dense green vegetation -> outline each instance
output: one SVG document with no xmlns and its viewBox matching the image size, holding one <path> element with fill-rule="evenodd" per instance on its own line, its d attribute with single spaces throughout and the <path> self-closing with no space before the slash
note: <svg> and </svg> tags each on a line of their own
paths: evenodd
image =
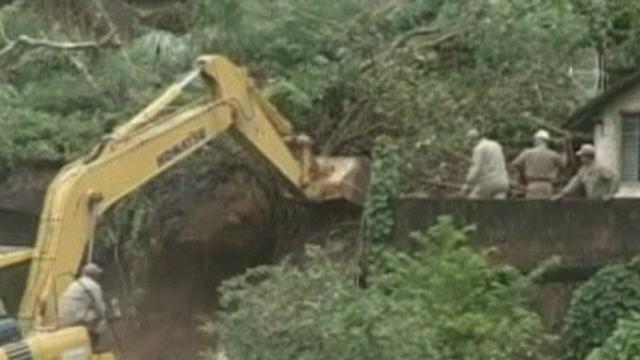
<svg viewBox="0 0 640 360">
<path fill-rule="evenodd" d="M 367 242 L 378 243 L 388 241 L 392 234 L 394 226 L 392 208 L 392 203 L 399 193 L 399 186 L 401 179 L 401 172 L 403 156 L 398 145 L 386 137 L 381 137 L 376 147 L 374 147 L 371 174 L 371 181 L 370 188 L 368 193 L 363 216 L 366 233 L 365 235 Z"/>
<path fill-rule="evenodd" d="M 446 217 L 427 233 L 415 235 L 419 250 L 410 255 L 396 250 L 374 248 L 368 288 L 356 287 L 341 265 L 333 261 L 317 249 L 310 249 L 309 258 L 302 267 L 294 267 L 289 264 L 258 268 L 225 284 L 222 288 L 224 309 L 216 325 L 209 325 L 208 329 L 218 335 L 230 359 L 466 359 L 519 359 L 536 358 L 535 351 L 540 342 L 541 326 L 539 317 L 529 309 L 529 294 L 532 284 L 530 279 L 511 269 L 494 268 L 468 245 L 467 229 L 459 229 Z"/>
<path fill-rule="evenodd" d="M 595 80 L 588 75 L 593 67 L 590 51 L 600 50 L 614 76 L 637 65 L 639 5 L 622 1 L 573 0 L 564 2 L 541 0 L 465 0 L 339 1 L 283 0 L 267 2 L 251 2 L 194 0 L 188 3 L 191 13 L 186 32 L 176 34 L 153 28 L 133 17 L 133 35 L 113 46 L 73 52 L 41 47 L 20 46 L 0 53 L 0 119 L 4 128 L 0 149 L 0 167 L 6 169 L 30 157 L 74 157 L 116 123 L 124 121 L 167 84 L 188 69 L 193 58 L 201 53 L 223 53 L 248 66 L 263 87 L 301 129 L 314 134 L 322 151 L 333 153 L 370 153 L 376 137 L 383 134 L 403 139 L 402 143 L 413 155 L 408 171 L 421 177 L 406 176 L 409 190 L 426 186 L 422 180 L 442 175 L 457 179 L 464 164 L 458 153 L 468 151 L 460 138 L 472 126 L 498 133 L 510 153 L 529 138 L 539 119 L 559 124 L 585 100 Z M 4 30 L 0 46 L 7 46 L 21 34 L 58 41 L 98 40 L 101 34 L 76 28 L 81 21 L 58 23 L 59 17 L 44 16 L 37 6 L 32 10 L 7 6 L 0 11 L 0 20 Z"/>
<path fill-rule="evenodd" d="M 640 358 L 640 317 L 636 312 L 629 317 L 620 320 L 615 331 L 600 348 L 595 349 L 586 359 L 589 360 L 628 360 Z"/>
<path fill-rule="evenodd" d="M 624 320 L 640 310 L 640 275 L 638 267 L 638 260 L 626 264 L 619 264 L 606 267 L 601 270 L 588 281 L 582 285 L 574 292 L 569 310 L 567 314 L 561 336 L 563 345 L 563 357 L 568 360 L 577 360 L 584 359 L 593 349 L 602 345 L 613 333 L 619 320 Z M 622 327 L 629 330 L 620 330 L 624 335 L 617 332 L 605 347 L 604 354 L 609 354 L 618 349 L 615 345 L 621 343 L 621 337 L 632 335 L 628 332 L 635 326 L 624 323 Z M 597 357 L 602 355 L 596 355 L 595 359 L 605 359 L 610 357 Z"/>
<path fill-rule="evenodd" d="M 392 226 L 389 205 L 392 198 L 403 192 L 430 189 L 430 180 L 458 182 L 467 168 L 464 135 L 471 127 L 496 134 L 510 156 L 530 139 L 531 132 L 543 122 L 559 125 L 597 90 L 596 57 L 601 56 L 611 82 L 638 68 L 640 57 L 640 2 L 621 0 L 334 0 L 276 0 L 272 1 L 196 0 L 175 3 L 184 11 L 167 22 L 182 25 L 171 33 L 157 22 L 148 22 L 148 2 L 132 0 L 121 4 L 126 16 L 99 9 L 91 16 L 71 6 L 69 15 L 41 1 L 4 1 L 0 11 L 0 178 L 27 159 L 72 159 L 84 152 L 104 134 L 127 119 L 189 68 L 196 55 L 220 52 L 247 66 L 264 91 L 300 129 L 314 135 L 320 152 L 335 154 L 361 154 L 373 157 L 374 179 L 365 216 L 365 238 L 376 245 L 368 250 L 369 288 L 357 288 L 339 265 L 314 249 L 303 268 L 285 264 L 256 270 L 225 285 L 220 330 L 214 331 L 233 359 L 407 358 L 498 359 L 536 358 L 542 335 L 538 318 L 529 308 L 531 279 L 510 270 L 495 268 L 468 247 L 466 233 L 446 222 L 417 238 L 416 253 L 406 254 L 383 246 Z M 589 359 L 633 358 L 638 319 L 615 322 L 637 308 L 637 273 L 624 265 L 604 270 L 576 293 L 563 334 L 567 359 L 582 359 L 599 346 Z M 156 203 L 144 194 L 124 205 L 99 232 L 100 253 L 125 253 L 127 289 L 133 293 L 144 280 L 147 259 L 158 246 L 148 234 L 149 219 L 155 215 Z M 20 41 L 25 37 L 57 43 L 95 41 L 97 46 L 72 51 Z M 195 162 L 199 169 L 214 166 L 216 161 Z"/>
</svg>

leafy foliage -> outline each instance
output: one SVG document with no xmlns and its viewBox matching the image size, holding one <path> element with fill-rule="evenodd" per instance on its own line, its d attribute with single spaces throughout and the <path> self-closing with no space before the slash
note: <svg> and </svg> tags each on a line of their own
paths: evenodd
<svg viewBox="0 0 640 360">
<path fill-rule="evenodd" d="M 596 48 L 596 39 L 606 28 L 625 29 L 624 44 L 608 47 L 607 62 L 613 68 L 623 61 L 617 57 L 633 58 L 636 35 L 623 21 L 605 25 L 594 20 L 600 0 L 573 0 L 569 2 L 510 0 L 452 1 L 430 0 L 407 0 L 372 6 L 371 2 L 354 0 L 326 3 L 308 0 L 281 0 L 268 3 L 220 1 L 213 5 L 201 0 L 196 7 L 199 33 L 207 39 L 203 48 L 210 51 L 229 53 L 258 72 L 282 109 L 304 130 L 311 132 L 326 152 L 370 154 L 375 145 L 373 139 L 383 134 L 402 139 L 399 143 L 415 155 L 409 161 L 411 171 L 403 180 L 403 190 L 425 189 L 428 178 L 458 180 L 463 178 L 459 153 L 467 151 L 462 135 L 472 126 L 495 133 L 504 144 L 508 155 L 515 154 L 541 120 L 561 124 L 570 112 L 586 100 L 585 84 L 573 74 L 594 72 L 581 66 L 586 50 Z M 609 17 L 637 18 L 635 6 L 607 6 Z"/>
<path fill-rule="evenodd" d="M 584 42 L 597 48 L 604 56 L 606 61 L 610 63 L 614 75 L 621 75 L 617 72 L 638 66 L 638 45 L 636 40 L 640 34 L 639 30 L 638 15 L 640 15 L 640 5 L 635 2 L 631 3 L 623 0 L 610 0 L 605 2 L 592 0 L 571 0 L 575 10 L 584 20 L 588 25 L 588 30 L 584 36 Z"/>
<path fill-rule="evenodd" d="M 118 50 L 104 49 L 73 54 L 47 49 L 15 52 L 1 58 L 0 78 L 14 94 L 11 101 L 0 95 L 0 109 L 18 108 L 19 112 L 0 114 L 0 121 L 10 117 L 12 122 L 24 124 L 24 131 L 31 129 L 30 112 L 45 112 L 50 122 L 69 124 L 69 137 L 76 140 L 74 145 L 60 150 L 56 136 L 44 134 L 25 143 L 8 139 L 9 147 L 0 149 L 0 168 L 10 169 L 14 154 L 31 154 L 31 141 L 41 142 L 59 157 L 72 158 L 102 134 L 143 106 L 159 89 L 188 69 L 193 58 L 201 53 L 222 53 L 247 66 L 272 98 L 300 129 L 313 135 L 323 153 L 371 154 L 379 135 L 394 137 L 407 153 L 416 153 L 408 159 L 409 173 L 403 179 L 403 190 L 425 190 L 429 178 L 461 180 L 464 166 L 458 154 L 467 150 L 462 135 L 472 126 L 497 133 L 509 156 L 528 139 L 538 119 L 558 124 L 585 99 L 584 88 L 568 69 L 578 69 L 586 50 L 599 49 L 611 69 L 631 69 L 637 61 L 639 6 L 625 1 L 575 0 L 559 2 L 544 0 L 429 0 L 377 1 L 353 0 L 322 2 L 311 0 L 281 0 L 266 2 L 196 0 L 190 3 L 192 30 L 182 36 L 152 29 L 141 29 L 139 36 Z M 4 7 L 0 12 L 8 40 L 23 34 L 57 40 L 86 40 L 86 33 L 43 21 L 36 13 Z M 79 125 L 90 131 L 74 132 Z"/>
<path fill-rule="evenodd" d="M 0 57 L 0 77 L 3 83 L 0 87 L 0 125 L 3 130 L 0 153 L 0 175 L 24 160 L 43 157 L 69 160 L 84 152 L 105 133 L 140 109 L 158 90 L 160 86 L 165 86 L 182 71 L 187 70 L 193 58 L 192 50 L 183 39 L 171 34 L 151 31 L 118 51 L 104 49 L 82 52 L 68 52 L 46 48 L 21 48 L 7 53 Z M 0 22 L 5 30 L 0 38 L 0 47 L 10 45 L 6 42 L 23 35 L 28 35 L 36 39 L 45 38 L 54 41 L 88 41 L 73 29 L 62 29 L 45 21 L 37 14 L 27 9 L 0 8 Z"/>
<path fill-rule="evenodd" d="M 616 329 L 612 335 L 605 342 L 601 347 L 594 350 L 585 360 L 630 360 L 640 358 L 640 315 L 635 313 L 628 318 L 620 320 Z"/>
<path fill-rule="evenodd" d="M 133 315 L 137 312 L 136 308 L 142 300 L 147 287 L 150 264 L 155 255 L 159 253 L 162 245 L 152 235 L 150 231 L 150 225 L 154 212 L 152 198 L 147 193 L 143 193 L 126 200 L 114 208 L 106 218 L 106 222 L 99 226 L 96 236 L 96 252 L 94 256 L 101 262 L 110 265 L 110 273 L 114 275 L 111 286 L 113 292 L 119 294 L 125 306 L 125 314 Z"/>
<path fill-rule="evenodd" d="M 216 327 L 209 325 L 204 328 L 218 336 L 230 359 L 419 359 L 432 358 L 455 359 L 520 359 L 532 357 L 541 320 L 528 307 L 531 284 L 529 279 L 510 269 L 495 269 L 468 245 L 467 229 L 458 229 L 450 219 L 442 218 L 439 224 L 426 233 L 414 235 L 421 248 L 412 256 L 394 249 L 376 253 L 370 286 L 365 289 L 355 286 L 340 264 L 332 261 L 317 248 L 309 248 L 309 260 L 299 269 L 286 264 L 257 268 L 243 276 L 226 282 L 221 291 L 224 311 L 218 316 Z"/>
<path fill-rule="evenodd" d="M 401 163 L 402 159 L 399 146 L 390 141 L 388 138 L 381 138 L 373 153 L 372 177 L 365 207 L 364 215 L 367 241 L 376 242 L 380 243 L 389 241 L 393 231 L 394 225 L 392 202 L 399 194 L 399 186 L 401 174 Z"/>
<path fill-rule="evenodd" d="M 636 260 L 628 264 L 618 264 L 605 267 L 574 292 L 562 331 L 561 337 L 563 341 L 563 355 L 566 360 L 583 359 L 595 348 L 601 346 L 614 331 L 618 320 L 628 317 L 631 313 L 640 311 L 640 275 L 638 271 L 638 262 Z"/>
<path fill-rule="evenodd" d="M 263 1 L 195 0 L 188 3 L 192 10 L 191 32 L 181 35 L 145 28 L 118 49 L 101 48 L 76 53 L 45 48 L 21 49 L 0 55 L 0 176 L 25 159 L 45 157 L 71 159 L 88 149 L 90 144 L 141 108 L 168 83 L 179 78 L 199 53 L 222 53 L 247 66 L 271 98 L 293 120 L 298 129 L 312 134 L 321 153 L 374 155 L 374 180 L 367 212 L 368 236 L 378 242 L 388 238 L 392 224 L 388 201 L 399 192 L 428 189 L 427 179 L 460 180 L 464 175 L 466 145 L 462 137 L 470 127 L 494 132 L 510 156 L 521 146 L 541 119 L 559 125 L 588 95 L 569 70 L 580 67 L 583 54 L 597 51 L 615 76 L 638 67 L 640 4 L 623 0 L 455 0 L 345 1 L 285 0 Z M 276 344 L 282 351 L 331 351 L 331 345 L 365 358 L 375 350 L 390 355 L 464 358 L 463 350 L 480 358 L 499 358 L 526 353 L 536 321 L 524 308 L 526 279 L 493 270 L 468 248 L 457 244 L 458 233 L 444 231 L 446 224 L 438 228 L 445 234 L 422 236 L 424 250 L 412 256 L 392 251 L 375 253 L 378 257 L 371 289 L 355 289 L 335 266 L 316 254 L 307 267 L 293 271 L 287 266 L 263 269 L 251 275 L 268 278 L 251 287 L 251 276 L 228 289 L 227 336 L 240 328 L 266 344 Z M 635 272 L 622 267 L 606 276 L 614 290 L 630 293 L 618 299 L 599 289 L 598 276 L 577 293 L 565 332 L 568 343 L 575 343 L 575 356 L 583 356 L 609 336 L 618 317 L 636 306 L 633 282 L 617 278 L 616 271 L 636 280 Z M 94 37 L 74 27 L 45 20 L 38 12 L 4 6 L 0 10 L 0 50 L 22 34 L 58 41 L 85 41 Z M 128 208 L 116 213 L 105 238 L 136 239 L 125 252 L 132 262 L 144 267 L 144 257 L 155 246 L 141 229 L 147 226 L 148 209 L 132 213 Z M 125 244 L 106 240 L 106 252 Z M 132 283 L 140 280 L 141 272 L 130 271 Z M 247 305 L 246 310 L 232 309 L 234 301 Z M 260 297 L 250 299 L 232 295 L 257 293 Z M 276 299 L 271 309 L 261 299 Z M 487 308 L 477 308 L 467 296 Z M 248 331 L 251 320 L 260 325 Z M 454 277 L 453 264 L 462 270 Z M 291 341 L 296 331 L 302 340 Z M 437 290 L 424 291 L 426 283 Z M 509 281 L 491 281 L 506 276 Z"/>
</svg>

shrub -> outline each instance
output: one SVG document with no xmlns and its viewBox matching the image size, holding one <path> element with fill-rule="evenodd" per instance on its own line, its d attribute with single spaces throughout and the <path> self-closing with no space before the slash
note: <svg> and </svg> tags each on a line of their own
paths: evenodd
<svg viewBox="0 0 640 360">
<path fill-rule="evenodd" d="M 392 202 L 399 195 L 399 185 L 401 176 L 402 164 L 402 156 L 398 145 L 393 143 L 387 138 L 380 138 L 373 154 L 373 161 L 371 173 L 371 182 L 366 201 L 364 213 L 366 229 L 366 240 L 379 243 L 390 241 L 394 227 Z"/>
<path fill-rule="evenodd" d="M 223 309 L 217 317 L 219 322 L 205 326 L 212 336 L 218 336 L 230 359 L 418 359 L 523 359 L 532 356 L 540 329 L 540 319 L 528 307 L 531 285 L 529 279 L 510 269 L 495 269 L 469 246 L 466 231 L 456 228 L 450 219 L 441 219 L 439 224 L 427 232 L 414 235 L 420 249 L 413 255 L 390 249 L 375 251 L 369 287 L 365 289 L 355 286 L 340 264 L 333 262 L 317 248 L 309 248 L 309 260 L 300 268 L 285 264 L 260 268 L 225 283 L 221 291 Z M 209 354 L 204 359 L 214 359 Z"/>
<path fill-rule="evenodd" d="M 630 318 L 626 319 L 620 320 L 616 329 L 611 337 L 609 337 L 601 347 L 594 350 L 585 360 L 632 360 L 640 358 L 640 315 L 634 313 Z"/>
<path fill-rule="evenodd" d="M 601 346 L 604 342 L 614 331 L 618 320 L 628 317 L 633 311 L 640 311 L 640 276 L 637 270 L 637 260 L 627 264 L 618 264 L 605 267 L 574 292 L 561 334 L 564 360 L 582 360 L 595 348 Z"/>
</svg>

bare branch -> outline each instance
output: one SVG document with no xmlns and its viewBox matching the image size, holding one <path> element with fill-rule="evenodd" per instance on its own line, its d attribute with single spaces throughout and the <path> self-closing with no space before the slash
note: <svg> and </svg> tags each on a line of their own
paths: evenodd
<svg viewBox="0 0 640 360">
<path fill-rule="evenodd" d="M 15 42 L 21 45 L 32 47 L 43 47 L 71 51 L 93 49 L 107 46 L 118 47 L 120 43 L 113 41 L 116 31 L 112 31 L 102 38 L 96 41 L 72 42 L 63 42 L 53 41 L 46 39 L 35 39 L 25 35 L 20 35 Z"/>
<path fill-rule="evenodd" d="M 5 47 L 0 50 L 0 57 L 2 57 L 7 54 L 13 51 L 18 45 L 19 44 L 15 41 L 11 41 L 13 42 L 9 42 Z"/>
<path fill-rule="evenodd" d="M 111 35 L 116 37 L 115 39 L 118 43 L 119 41 L 118 34 L 118 29 L 116 25 L 114 24 L 113 20 L 109 14 L 106 10 L 102 1 L 98 0 L 93 0 L 92 2 L 94 6 L 98 11 L 101 17 L 103 17 L 107 24 L 109 29 L 109 34 L 113 33 L 113 35 Z"/>
<path fill-rule="evenodd" d="M 371 18 L 376 18 L 381 17 L 387 14 L 402 4 L 401 1 L 395 0 L 391 0 L 393 1 L 389 1 L 385 4 L 379 8 L 375 10 L 374 11 L 371 15 Z"/>
<path fill-rule="evenodd" d="M 536 93 L 538 100 L 540 104 L 541 105 L 545 104 L 544 97 L 540 88 L 539 84 L 536 82 L 534 86 L 534 89 Z"/>
<path fill-rule="evenodd" d="M 17 43 L 10 40 L 8 38 L 5 31 L 4 25 L 1 21 L 0 24 L 0 40 L 1 40 L 6 44 L 4 48 L 0 51 L 0 57 L 1 57 L 7 53 L 10 52 L 16 47 Z"/>
<path fill-rule="evenodd" d="M 423 46 L 428 47 L 435 47 L 441 45 L 441 44 L 454 38 L 460 33 L 458 32 L 449 32 L 451 33 L 444 34 L 433 40 L 425 43 Z"/>
<path fill-rule="evenodd" d="M 77 52 L 76 54 L 67 53 L 66 55 L 71 62 L 85 78 L 88 84 L 95 90 L 101 90 L 97 82 L 90 72 L 86 65 L 79 60 Z"/>
<path fill-rule="evenodd" d="M 407 32 L 401 35 L 394 40 L 390 48 L 393 50 L 399 48 L 403 46 L 412 38 L 417 36 L 428 35 L 433 34 L 439 32 L 439 28 L 429 27 L 420 27 Z"/>
<path fill-rule="evenodd" d="M 91 49 L 95 49 L 103 47 L 118 47 L 122 44 L 115 38 L 117 32 L 113 30 L 97 41 L 71 42 L 64 42 L 54 41 L 47 39 L 36 39 L 26 35 L 21 35 L 15 40 L 9 40 L 6 36 L 3 25 L 0 22 L 0 35 L 6 43 L 5 47 L 0 50 L 0 58 L 19 48 L 45 48 L 68 51 L 78 51 Z"/>
</svg>

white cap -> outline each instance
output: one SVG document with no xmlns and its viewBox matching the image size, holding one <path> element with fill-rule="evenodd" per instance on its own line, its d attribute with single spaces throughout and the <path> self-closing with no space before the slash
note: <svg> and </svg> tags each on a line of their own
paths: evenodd
<svg viewBox="0 0 640 360">
<path fill-rule="evenodd" d="M 466 137 L 472 139 L 474 139 L 480 137 L 480 133 L 477 129 L 473 128 L 466 133 Z"/>
<path fill-rule="evenodd" d="M 551 139 L 549 132 L 545 130 L 541 129 L 536 132 L 534 136 L 534 139 L 538 139 L 548 141 L 552 140 Z"/>
<path fill-rule="evenodd" d="M 583 144 L 580 149 L 576 154 L 579 156 L 584 156 L 582 155 L 590 156 L 594 156 L 595 154 L 595 149 L 593 145 L 589 144 Z"/>
<path fill-rule="evenodd" d="M 100 276 L 103 272 L 102 268 L 96 264 L 94 263 L 87 263 L 82 269 L 82 274 L 86 276 L 92 276 L 90 277 Z"/>
</svg>

